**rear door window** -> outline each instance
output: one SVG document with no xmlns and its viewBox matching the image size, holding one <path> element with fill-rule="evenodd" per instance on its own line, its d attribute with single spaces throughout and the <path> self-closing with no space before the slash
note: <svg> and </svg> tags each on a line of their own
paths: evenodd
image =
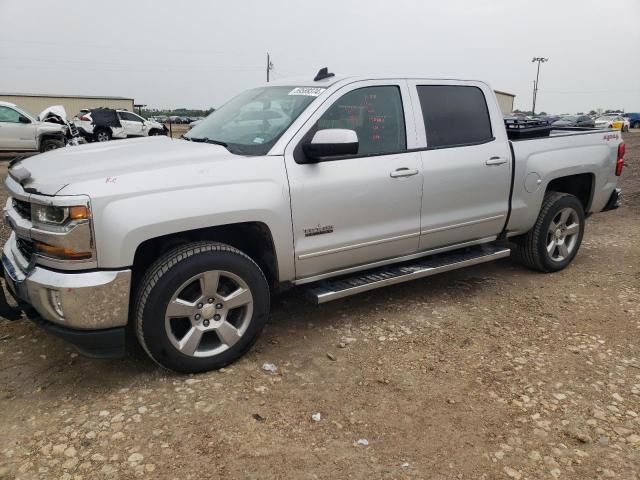
<svg viewBox="0 0 640 480">
<path fill-rule="evenodd" d="M 118 112 L 119 116 L 120 116 L 121 120 L 132 121 L 142 123 L 142 120 L 138 117 L 128 112 Z"/>
<path fill-rule="evenodd" d="M 492 132 L 490 117 L 485 97 L 480 88 L 470 86 L 434 85 L 418 85 L 417 90 L 425 125 L 428 148 L 444 148 L 485 143 L 494 140 Z"/>
</svg>

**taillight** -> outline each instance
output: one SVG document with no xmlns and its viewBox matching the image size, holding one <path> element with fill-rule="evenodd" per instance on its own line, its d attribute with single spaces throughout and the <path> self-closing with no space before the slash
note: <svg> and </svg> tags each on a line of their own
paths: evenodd
<svg viewBox="0 0 640 480">
<path fill-rule="evenodd" d="M 86 115 L 83 115 L 79 117 L 80 120 L 85 121 L 90 121 L 90 117 Z"/>
<path fill-rule="evenodd" d="M 620 176 L 622 172 L 624 165 L 625 144 L 621 143 L 618 147 L 617 159 L 615 173 L 616 176 Z"/>
</svg>

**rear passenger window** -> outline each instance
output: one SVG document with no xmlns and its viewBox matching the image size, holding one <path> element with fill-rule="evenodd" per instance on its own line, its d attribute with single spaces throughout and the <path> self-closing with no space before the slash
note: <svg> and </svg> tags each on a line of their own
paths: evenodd
<svg viewBox="0 0 640 480">
<path fill-rule="evenodd" d="M 491 125 L 488 109 L 483 92 L 478 87 L 463 86 L 425 85 L 416 87 L 417 89 L 426 130 L 427 148 L 442 148 L 481 143 L 493 140 Z"/>
<path fill-rule="evenodd" d="M 406 136 L 404 115 L 400 90 L 397 86 L 376 86 L 357 89 L 344 95 L 339 99 L 324 113 L 315 126 L 314 131 L 318 130 L 338 128 L 354 130 L 357 134 L 359 143 L 358 156 L 377 155 L 400 152 L 406 149 Z"/>
</svg>

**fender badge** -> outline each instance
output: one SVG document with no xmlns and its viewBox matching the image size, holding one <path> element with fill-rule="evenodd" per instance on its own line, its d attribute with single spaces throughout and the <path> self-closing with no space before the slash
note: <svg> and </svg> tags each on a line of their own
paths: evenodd
<svg viewBox="0 0 640 480">
<path fill-rule="evenodd" d="M 305 228 L 304 231 L 305 237 L 307 237 L 324 234 L 332 233 L 334 230 L 334 226 L 332 225 L 328 225 L 322 226 L 319 224 L 315 227 Z"/>
</svg>

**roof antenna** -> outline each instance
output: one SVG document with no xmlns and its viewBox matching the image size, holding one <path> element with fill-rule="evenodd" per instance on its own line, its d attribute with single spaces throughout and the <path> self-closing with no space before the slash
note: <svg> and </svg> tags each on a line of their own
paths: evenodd
<svg viewBox="0 0 640 480">
<path fill-rule="evenodd" d="M 333 73 L 329 73 L 327 67 L 325 67 L 320 69 L 314 79 L 314 81 L 318 81 L 335 76 L 335 74 Z"/>
</svg>

